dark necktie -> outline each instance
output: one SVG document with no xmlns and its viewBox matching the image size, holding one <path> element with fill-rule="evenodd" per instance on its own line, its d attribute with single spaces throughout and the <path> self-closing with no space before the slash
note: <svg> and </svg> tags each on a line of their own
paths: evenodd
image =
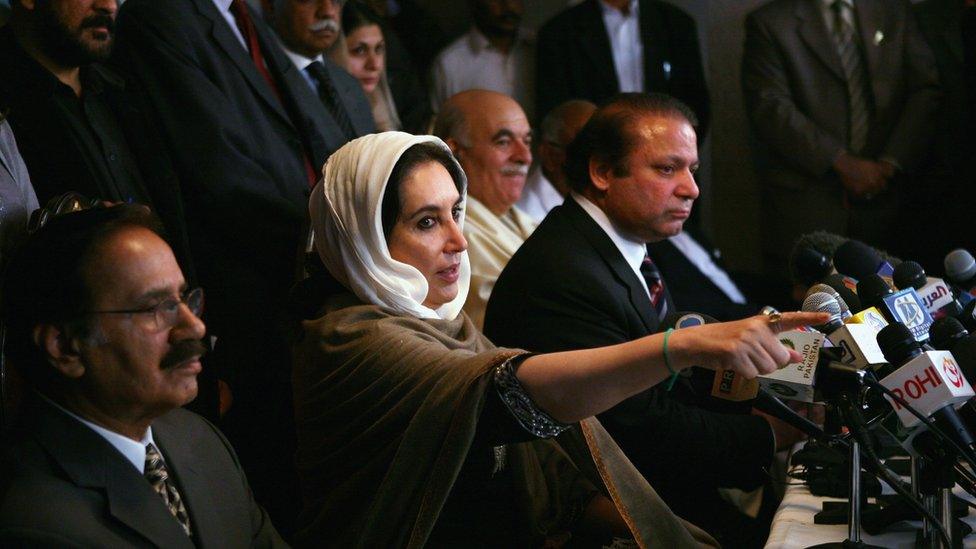
<svg viewBox="0 0 976 549">
<path fill-rule="evenodd" d="M 318 83 L 318 94 L 321 99 L 337 123 L 347 139 L 352 139 L 356 137 L 355 131 L 342 103 L 338 93 L 332 81 L 324 64 L 320 61 L 314 61 L 306 67 L 307 73 Z"/>
<path fill-rule="evenodd" d="M 847 85 L 849 97 L 850 118 L 849 147 L 853 153 L 860 153 L 866 142 L 869 126 L 868 88 L 866 70 L 858 43 L 856 30 L 844 16 L 844 12 L 851 8 L 842 0 L 835 0 L 831 6 L 834 16 L 834 37 Z"/>
<path fill-rule="evenodd" d="M 163 500 L 172 515 L 178 520 L 184 531 L 188 536 L 192 536 L 190 520 L 181 496 L 174 483 L 170 478 L 164 462 L 159 452 L 151 442 L 146 447 L 146 452 L 144 474 L 154 490 Z"/>
<path fill-rule="evenodd" d="M 663 320 L 667 312 L 667 301 L 665 295 L 665 290 L 663 280 L 660 272 L 649 256 L 645 256 L 640 268 L 640 271 L 647 285 L 650 296 L 651 305 L 654 310 L 659 321 Z"/>
<path fill-rule="evenodd" d="M 246 43 L 252 61 L 257 69 L 269 86 L 278 100 L 280 106 L 285 107 L 281 92 L 265 61 L 263 53 L 253 21 L 250 16 L 245 0 L 232 0 L 230 10 L 235 20 L 237 26 Z M 308 150 L 303 145 L 303 154 L 304 166 L 309 186 L 314 186 L 318 178 Z M 294 117 L 289 113 L 292 123 L 295 123 Z M 300 124 L 295 124 L 296 128 L 302 128 Z"/>
</svg>

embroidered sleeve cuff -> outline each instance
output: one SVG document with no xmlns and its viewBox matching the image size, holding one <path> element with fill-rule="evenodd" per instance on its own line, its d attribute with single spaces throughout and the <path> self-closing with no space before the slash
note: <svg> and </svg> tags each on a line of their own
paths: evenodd
<svg viewBox="0 0 976 549">
<path fill-rule="evenodd" d="M 511 414 L 526 431 L 539 438 L 553 438 L 568 429 L 570 425 L 558 422 L 538 407 L 524 389 L 516 376 L 517 367 L 527 355 L 523 355 L 506 361 L 495 368 L 493 375 L 495 388 L 502 402 Z"/>
</svg>

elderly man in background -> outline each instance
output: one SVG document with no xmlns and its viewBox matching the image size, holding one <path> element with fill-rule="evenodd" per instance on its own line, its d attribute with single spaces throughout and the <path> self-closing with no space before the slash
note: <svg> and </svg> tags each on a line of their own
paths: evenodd
<svg viewBox="0 0 976 549">
<path fill-rule="evenodd" d="M 520 197 L 532 159 L 531 146 L 531 128 L 524 112 L 518 103 L 510 97 L 500 93 L 486 90 L 469 90 L 450 97 L 435 120 L 434 134 L 444 140 L 458 159 L 468 178 L 468 192 L 463 236 L 468 240 L 471 269 L 471 288 L 464 308 L 476 326 L 481 327 L 486 304 L 498 275 L 514 253 L 535 228 L 536 222 L 513 206 Z"/>
<path fill-rule="evenodd" d="M 265 512 L 255 502 L 230 444 L 210 422 L 180 408 L 197 396 L 205 327 L 199 316 L 203 306 L 203 290 L 189 288 L 170 248 L 159 235 L 158 221 L 141 206 L 121 205 L 59 215 L 30 237 L 12 261 L 3 285 L 3 320 L 7 327 L 6 354 L 33 390 L 5 447 L 0 483 L 0 545 L 8 547 L 75 546 L 98 547 L 272 547 L 284 545 Z"/>
<path fill-rule="evenodd" d="M 432 63 L 430 92 L 433 109 L 437 112 L 446 100 L 461 91 L 472 89 L 484 89 L 496 91 L 513 97 L 522 107 L 532 121 L 534 115 L 535 71 L 534 36 L 520 27 L 524 9 L 522 0 L 470 0 L 474 24 L 470 31 L 457 39 L 442 50 Z"/>
<path fill-rule="evenodd" d="M 530 171 L 523 193 L 516 206 L 539 223 L 552 208 L 562 204 L 570 189 L 565 177 L 564 166 L 566 158 L 566 149 L 573 139 L 596 109 L 596 105 L 586 100 L 570 100 L 558 106 L 545 116 L 541 124 L 541 134 L 537 147 L 539 161 Z"/>
<path fill-rule="evenodd" d="M 341 33 L 340 25 L 342 0 L 271 0 L 265 3 L 265 16 L 271 23 L 286 54 L 321 101 L 345 137 L 350 140 L 376 131 L 368 101 L 358 81 L 324 55 L 337 41 Z"/>
</svg>

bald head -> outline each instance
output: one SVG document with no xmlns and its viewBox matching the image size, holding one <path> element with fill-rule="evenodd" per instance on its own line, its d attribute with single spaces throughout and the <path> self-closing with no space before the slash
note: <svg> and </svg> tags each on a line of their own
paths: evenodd
<svg viewBox="0 0 976 549">
<path fill-rule="evenodd" d="M 446 142 L 458 159 L 468 178 L 469 194 L 481 202 L 497 215 L 505 214 L 521 195 L 529 165 L 532 160 L 531 149 L 531 129 L 525 114 L 517 102 L 507 95 L 487 90 L 469 90 L 454 95 L 444 103 L 435 121 L 434 133 Z"/>
<path fill-rule="evenodd" d="M 570 100 L 559 105 L 550 111 L 543 120 L 541 126 L 541 138 L 538 147 L 538 151 L 541 168 L 545 176 L 561 194 L 566 195 L 569 191 L 564 170 L 564 165 L 566 157 L 566 149 L 588 120 L 596 109 L 596 105 L 591 102 L 583 100 Z"/>
</svg>

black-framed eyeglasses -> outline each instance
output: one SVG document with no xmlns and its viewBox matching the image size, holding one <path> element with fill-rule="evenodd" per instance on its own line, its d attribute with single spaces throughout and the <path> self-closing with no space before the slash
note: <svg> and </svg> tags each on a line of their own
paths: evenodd
<svg viewBox="0 0 976 549">
<path fill-rule="evenodd" d="M 168 298 L 150 307 L 136 309 L 116 310 L 100 310 L 86 311 L 86 314 L 152 314 L 157 332 L 172 328 L 178 323 L 180 305 L 185 304 L 190 311 L 198 317 L 202 314 L 204 306 L 204 294 L 203 289 L 198 287 L 187 291 L 179 298 Z"/>
</svg>

